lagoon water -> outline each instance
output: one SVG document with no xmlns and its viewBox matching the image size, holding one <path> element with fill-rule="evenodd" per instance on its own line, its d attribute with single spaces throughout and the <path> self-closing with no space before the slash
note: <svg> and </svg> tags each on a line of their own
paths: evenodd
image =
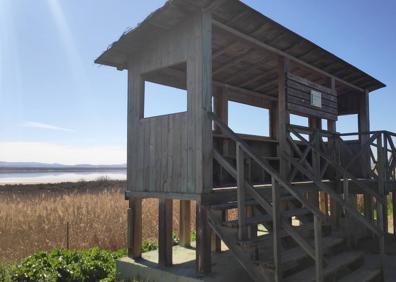
<svg viewBox="0 0 396 282">
<path fill-rule="evenodd" d="M 34 172 L 1 173 L 0 174 L 0 185 L 13 184 L 28 184 L 51 183 L 71 182 L 86 181 L 92 181 L 97 180 L 103 178 L 114 180 L 126 180 L 126 170 L 111 170 L 109 171 L 93 171 L 71 172 L 66 171 Z"/>
</svg>

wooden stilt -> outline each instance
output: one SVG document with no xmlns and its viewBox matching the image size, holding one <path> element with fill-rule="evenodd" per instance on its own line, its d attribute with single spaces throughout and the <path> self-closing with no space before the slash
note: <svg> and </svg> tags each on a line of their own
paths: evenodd
<svg viewBox="0 0 396 282">
<path fill-rule="evenodd" d="M 392 192 L 392 197 L 393 213 L 392 215 L 393 219 L 393 234 L 395 241 L 396 239 L 396 192 Z"/>
<path fill-rule="evenodd" d="M 190 247 L 191 245 L 191 201 L 189 200 L 180 200 L 180 219 L 179 238 L 180 240 L 179 245 L 183 246 L 184 247 Z"/>
<path fill-rule="evenodd" d="M 198 202 L 196 209 L 196 228 L 197 232 L 196 251 L 196 264 L 197 272 L 200 273 L 207 274 L 211 272 L 211 231 L 208 223 L 207 212 L 207 207 L 205 207 Z"/>
<path fill-rule="evenodd" d="M 275 269 L 274 274 L 275 282 L 280 282 L 282 279 L 281 249 L 280 234 L 281 217 L 280 204 L 280 196 L 279 192 L 280 188 L 277 182 L 272 178 L 272 189 L 273 211 L 273 247 L 274 263 Z"/>
<path fill-rule="evenodd" d="M 314 172 L 315 177 L 320 180 L 320 156 L 316 153 L 312 152 L 312 165 Z M 309 119 L 309 125 L 311 129 L 317 130 L 321 129 L 321 118 L 312 117 L 310 118 Z M 314 206 L 319 207 L 319 192 L 315 191 L 316 192 L 309 192 L 308 194 L 309 200 Z M 316 135 L 312 136 L 310 136 L 311 142 L 313 138 L 317 138 L 314 142 L 316 149 L 320 149 L 320 137 Z M 323 211 L 322 206 L 321 209 Z"/>
<path fill-rule="evenodd" d="M 128 223 L 127 237 L 128 253 L 128 257 L 136 259 L 141 257 L 142 235 L 142 200 L 139 198 L 131 198 L 129 200 L 128 219 L 127 217 Z"/>
<path fill-rule="evenodd" d="M 173 201 L 169 199 L 160 199 L 159 204 L 159 266 L 167 267 L 172 265 L 172 246 L 173 242 L 172 237 L 172 221 Z"/>
</svg>

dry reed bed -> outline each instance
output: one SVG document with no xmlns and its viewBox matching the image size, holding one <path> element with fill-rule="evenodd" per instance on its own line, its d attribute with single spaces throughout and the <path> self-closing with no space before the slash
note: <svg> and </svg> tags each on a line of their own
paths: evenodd
<svg viewBox="0 0 396 282">
<path fill-rule="evenodd" d="M 101 248 L 113 250 L 126 247 L 126 232 L 127 228 L 126 219 L 128 204 L 124 199 L 125 181 L 98 181 L 96 182 L 88 182 L 57 184 L 25 185 L 11 185 L 0 187 L 0 261 L 13 261 L 29 255 L 38 250 L 49 250 L 55 248 L 66 248 L 67 223 L 69 223 L 69 236 L 70 248 L 81 249 L 97 246 Z M 145 199 L 143 203 L 143 238 L 147 240 L 156 241 L 158 234 L 158 201 L 153 199 Z M 178 232 L 179 212 L 178 201 L 174 201 L 174 231 Z"/>
</svg>

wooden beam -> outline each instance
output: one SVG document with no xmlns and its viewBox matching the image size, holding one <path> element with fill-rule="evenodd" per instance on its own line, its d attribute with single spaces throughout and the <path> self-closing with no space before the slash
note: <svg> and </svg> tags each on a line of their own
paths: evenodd
<svg viewBox="0 0 396 282">
<path fill-rule="evenodd" d="M 250 95 L 253 96 L 261 98 L 266 99 L 272 102 L 275 101 L 277 101 L 277 97 L 271 96 L 261 92 L 249 90 L 250 89 L 243 88 L 236 86 L 220 82 L 221 81 L 213 81 L 213 85 L 216 86 L 220 86 L 233 91 L 239 92 L 242 94 Z"/>
<path fill-rule="evenodd" d="M 179 238 L 180 240 L 179 245 L 183 246 L 184 247 L 190 247 L 191 245 L 191 201 L 189 200 L 180 200 L 180 219 L 179 223 L 180 227 L 179 228 Z"/>
<path fill-rule="evenodd" d="M 239 227 L 238 230 L 238 234 L 239 240 L 248 240 L 248 229 L 246 225 L 246 207 L 245 203 L 246 201 L 245 196 L 246 198 L 245 175 L 245 159 L 243 151 L 237 143 L 236 153 L 237 159 L 237 185 L 238 187 L 237 192 L 238 198 L 237 196 L 238 202 L 238 223 Z"/>
<path fill-rule="evenodd" d="M 370 130 L 369 107 L 369 101 L 368 90 L 365 93 L 359 96 L 358 111 L 358 129 L 360 133 L 369 132 Z M 373 203 L 371 195 L 365 193 L 363 194 L 364 200 L 364 213 L 366 217 L 369 221 L 373 221 Z M 362 176 L 366 178 L 368 177 L 369 170 L 371 169 L 369 152 L 370 148 L 367 146 L 367 152 L 362 159 L 364 160 L 361 164 L 362 170 Z M 370 136 L 367 134 L 363 134 L 359 136 L 360 145 L 362 146 L 369 140 Z"/>
<path fill-rule="evenodd" d="M 320 176 L 320 155 L 319 155 L 313 151 L 311 155 L 312 155 L 312 164 L 314 176 L 316 179 L 321 181 Z M 321 119 L 316 117 L 310 117 L 309 120 L 309 126 L 315 133 L 315 130 L 321 130 L 322 126 L 321 123 Z M 317 207 L 319 206 L 322 211 L 324 210 L 322 208 L 319 204 L 319 191 L 314 191 L 316 192 L 310 192 L 308 193 L 308 197 L 310 202 Z M 319 136 L 317 135 L 313 135 L 315 136 L 310 135 L 310 140 L 318 151 L 320 148 L 320 143 Z"/>
<path fill-rule="evenodd" d="M 172 247 L 173 243 L 172 234 L 172 223 L 173 215 L 172 217 L 173 205 L 173 201 L 169 199 L 160 199 L 159 202 L 159 254 L 158 252 L 159 260 L 159 265 L 163 267 L 168 267 L 172 265 Z"/>
<path fill-rule="evenodd" d="M 208 223 L 208 214 L 207 207 L 202 205 L 201 203 L 197 203 L 196 210 L 196 232 L 197 236 L 196 247 L 196 262 L 197 272 L 200 273 L 207 274 L 211 272 L 211 230 Z"/>
<path fill-rule="evenodd" d="M 273 204 L 272 202 L 273 224 L 273 231 L 272 229 L 273 237 L 273 249 L 274 263 L 275 269 L 274 274 L 275 282 L 280 282 L 282 279 L 282 265 L 281 248 L 282 248 L 280 240 L 281 240 L 280 236 L 281 226 L 281 217 L 280 194 L 280 187 L 273 177 L 272 179 L 272 196 Z"/>
<path fill-rule="evenodd" d="M 324 281 L 323 260 L 323 248 L 322 243 L 323 245 L 322 238 L 322 227 L 321 220 L 317 217 L 315 215 L 314 220 L 314 224 L 315 244 L 315 254 L 316 258 L 315 262 L 316 274 L 316 281 L 318 282 L 322 282 Z"/>
<path fill-rule="evenodd" d="M 335 76 L 328 73 L 297 58 L 283 51 L 278 49 L 258 40 L 253 37 L 243 33 L 216 20 L 213 20 L 213 24 L 217 27 L 230 33 L 254 45 L 258 46 L 274 53 L 281 56 L 289 59 L 292 61 L 302 65 L 314 71 L 324 75 L 330 78 L 333 78 L 339 82 L 361 92 L 364 92 L 364 89 L 361 88 Z"/>
<path fill-rule="evenodd" d="M 142 200 L 139 198 L 129 198 L 128 221 L 127 241 L 128 249 L 128 257 L 136 259 L 141 257 L 142 237 Z"/>
<path fill-rule="evenodd" d="M 290 122 L 290 116 L 288 110 L 287 98 L 286 83 L 287 75 L 289 67 L 289 62 L 287 58 L 283 57 L 279 57 L 278 62 L 278 117 L 278 132 L 277 130 L 279 145 L 279 149 L 281 152 L 284 151 L 290 156 L 290 148 L 288 144 L 287 137 L 288 133 L 287 130 L 287 126 Z M 285 159 L 281 159 L 280 166 L 280 174 L 283 179 L 287 179 L 289 171 L 290 165 Z"/>
</svg>

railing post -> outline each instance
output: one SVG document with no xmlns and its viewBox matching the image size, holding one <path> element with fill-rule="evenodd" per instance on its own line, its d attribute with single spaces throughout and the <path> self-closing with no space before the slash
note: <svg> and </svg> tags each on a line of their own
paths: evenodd
<svg viewBox="0 0 396 282">
<path fill-rule="evenodd" d="M 377 140 L 377 158 L 378 180 L 378 191 L 382 198 L 382 199 L 386 201 L 385 192 L 385 160 L 383 144 L 383 137 L 380 133 Z M 379 228 L 383 232 L 379 239 L 379 249 L 381 261 L 381 267 L 383 267 L 385 251 L 385 242 L 384 233 L 385 229 L 384 212 L 384 206 L 382 201 L 377 200 L 377 223 Z"/>
<path fill-rule="evenodd" d="M 385 201 L 383 208 L 383 221 L 384 227 L 383 231 L 388 232 L 388 209 L 387 207 L 388 203 L 387 199 L 388 191 L 388 184 L 390 172 L 389 173 L 388 153 L 388 139 L 385 131 L 380 134 L 383 136 L 383 139 L 384 146 L 383 151 L 384 171 L 384 178 L 383 193 L 382 195 Z"/>
<path fill-rule="evenodd" d="M 316 281 L 318 282 L 322 282 L 324 281 L 323 268 L 323 258 L 322 237 L 322 226 L 320 218 L 318 216 L 314 216 L 314 225 L 315 245 L 315 254 L 316 260 L 315 258 L 316 277 Z"/>
<path fill-rule="evenodd" d="M 337 202 L 333 200 L 331 206 L 331 212 L 333 220 L 332 222 L 335 227 L 338 227 L 340 223 L 341 212 L 341 207 Z M 335 132 L 333 136 L 334 138 L 334 155 L 335 161 L 337 165 L 341 165 L 340 152 L 340 144 L 341 140 L 338 139 L 338 134 L 337 136 Z M 340 174 L 336 169 L 334 173 L 334 177 L 336 184 L 335 188 L 336 192 L 339 196 L 341 193 L 341 182 L 340 180 L 341 178 Z"/>
<path fill-rule="evenodd" d="M 239 224 L 238 235 L 240 240 L 248 240 L 248 229 L 246 225 L 246 204 L 245 206 L 246 201 L 245 196 L 246 198 L 245 175 L 245 160 L 244 153 L 242 149 L 237 142 L 236 152 L 237 172 L 237 184 L 238 190 L 237 188 L 238 216 L 238 226 Z"/>
<path fill-rule="evenodd" d="M 281 221 L 280 198 L 280 192 L 279 190 L 280 186 L 272 176 L 272 197 L 273 219 L 273 243 L 274 261 L 275 271 L 274 275 L 275 279 L 275 282 L 279 282 L 282 280 L 281 257 L 281 246 L 279 233 L 280 231 Z"/>
<path fill-rule="evenodd" d="M 352 225 L 351 218 L 345 208 L 344 207 L 345 221 L 346 221 L 345 230 L 347 237 L 347 242 L 348 246 L 351 246 L 352 236 Z M 343 188 L 344 198 L 345 202 L 349 204 L 351 203 L 351 199 L 349 191 L 349 181 L 346 175 L 344 175 L 343 178 Z"/>
</svg>

